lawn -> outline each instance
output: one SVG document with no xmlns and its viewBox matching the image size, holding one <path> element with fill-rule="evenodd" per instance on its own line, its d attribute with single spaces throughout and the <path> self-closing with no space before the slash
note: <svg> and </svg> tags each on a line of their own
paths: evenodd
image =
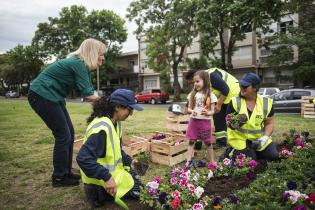
<svg viewBox="0 0 315 210">
<path fill-rule="evenodd" d="M 0 166 L 1 170 L 0 179 L 0 209 L 88 209 L 89 207 L 85 202 L 85 198 L 82 185 L 80 187 L 64 188 L 51 188 L 51 181 L 53 136 L 50 131 L 39 118 L 31 109 L 26 101 L 22 100 L 10 100 L 0 99 Z M 145 136 L 153 133 L 156 131 L 166 131 L 165 126 L 166 121 L 165 116 L 166 109 L 151 107 L 142 112 L 135 112 L 127 121 L 123 123 L 123 131 L 125 137 L 132 135 Z M 298 130 L 309 130 L 311 134 L 315 134 L 315 119 L 304 119 L 297 115 L 279 115 L 276 115 L 276 127 L 273 135 L 275 140 L 279 141 L 281 138 L 281 133 L 290 128 L 294 128 Z M 76 138 L 82 137 L 86 127 L 86 119 L 89 115 L 92 107 L 87 103 L 70 103 L 67 105 L 75 128 Z M 141 178 L 145 182 L 168 171 L 168 167 L 155 164 L 150 164 L 149 170 L 146 176 Z"/>
</svg>

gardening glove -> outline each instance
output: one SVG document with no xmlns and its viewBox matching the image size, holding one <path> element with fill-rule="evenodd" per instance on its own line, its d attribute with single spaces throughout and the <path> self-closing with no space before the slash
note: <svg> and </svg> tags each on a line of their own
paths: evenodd
<svg viewBox="0 0 315 210">
<path fill-rule="evenodd" d="M 266 135 L 262 137 L 257 140 L 254 140 L 253 142 L 253 146 L 255 150 L 260 149 L 265 145 L 269 138 L 270 137 Z"/>
</svg>

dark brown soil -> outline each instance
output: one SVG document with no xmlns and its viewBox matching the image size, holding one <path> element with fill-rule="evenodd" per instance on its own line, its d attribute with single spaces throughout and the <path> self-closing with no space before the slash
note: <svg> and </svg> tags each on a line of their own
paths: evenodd
<svg viewBox="0 0 315 210">
<path fill-rule="evenodd" d="M 125 204 L 129 207 L 130 210 L 152 210 L 154 209 L 144 204 L 140 203 L 140 201 L 138 200 L 128 199 L 124 199 Z M 120 210 L 123 208 L 121 208 L 116 204 L 113 202 L 109 202 L 105 204 L 105 205 L 97 209 L 105 209 L 116 210 Z"/>
<path fill-rule="evenodd" d="M 145 175 L 147 170 L 149 166 L 148 162 L 147 161 L 143 161 L 139 160 L 138 161 L 134 163 L 134 168 L 137 174 L 141 176 L 144 176 Z"/>
<path fill-rule="evenodd" d="M 220 177 L 211 179 L 206 183 L 205 190 L 205 194 L 208 195 L 214 195 L 221 196 L 223 199 L 238 190 L 248 187 L 248 186 L 255 178 L 251 180 L 248 179 L 244 176 L 233 177 L 229 176 L 230 177 Z M 254 171 L 256 175 L 257 174 L 260 173 L 264 171 L 267 165 L 267 162 L 263 160 L 259 160 L 257 166 Z"/>
</svg>

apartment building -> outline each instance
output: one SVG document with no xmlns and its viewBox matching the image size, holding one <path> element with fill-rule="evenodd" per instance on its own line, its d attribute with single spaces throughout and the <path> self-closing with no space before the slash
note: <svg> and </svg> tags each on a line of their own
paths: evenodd
<svg viewBox="0 0 315 210">
<path fill-rule="evenodd" d="M 286 88 L 293 85 L 293 81 L 288 80 L 292 75 L 292 72 L 288 70 L 281 70 L 281 78 L 276 77 L 273 70 L 267 65 L 267 58 L 270 54 L 270 50 L 263 48 L 259 48 L 258 43 L 258 38 L 255 31 L 252 31 L 252 27 L 244 28 L 247 37 L 244 40 L 236 42 L 236 48 L 237 48 L 232 57 L 232 62 L 234 69 L 232 73 L 236 78 L 240 78 L 244 74 L 248 72 L 255 72 L 261 77 L 263 85 L 270 86 L 277 86 L 282 88 Z M 159 74 L 154 72 L 148 68 L 147 61 L 147 57 L 145 51 L 147 47 L 143 36 L 140 40 L 140 51 L 139 55 L 140 71 L 143 76 L 143 80 L 144 82 L 147 74 L 148 81 L 151 81 L 147 87 L 155 86 L 159 88 Z M 272 35 L 276 32 L 287 33 L 289 26 L 294 26 L 298 24 L 298 17 L 297 13 L 292 15 L 287 15 L 282 18 L 280 22 L 275 22 L 271 24 L 271 29 L 275 32 L 262 35 L 262 39 Z M 191 45 L 185 49 L 184 58 L 199 58 L 201 54 L 201 49 L 198 36 L 193 41 Z M 187 65 L 183 63 L 179 68 L 179 81 L 182 87 L 185 87 L 185 81 L 183 80 L 183 76 L 187 70 Z M 216 57 L 220 57 L 220 47 L 219 45 L 215 47 L 216 54 L 215 52 Z M 296 47 L 294 50 L 294 61 L 298 60 L 298 51 Z M 230 32 L 226 31 L 225 36 L 226 43 Z M 173 82 L 173 78 L 171 73 L 171 82 Z M 277 46 L 271 46 L 272 48 Z M 258 32 L 260 32 L 258 28 Z"/>
<path fill-rule="evenodd" d="M 116 72 L 107 76 L 110 78 L 107 82 L 106 86 L 111 87 L 123 87 L 128 88 L 134 90 L 138 90 L 139 86 L 139 66 L 138 62 L 139 62 L 138 52 L 137 51 L 134 51 L 130 52 L 126 52 L 121 54 L 116 61 L 117 71 L 114 71 Z"/>
</svg>

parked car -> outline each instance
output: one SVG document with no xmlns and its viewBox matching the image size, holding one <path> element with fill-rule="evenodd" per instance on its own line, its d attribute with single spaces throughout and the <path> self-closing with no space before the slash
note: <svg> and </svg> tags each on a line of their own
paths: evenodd
<svg viewBox="0 0 315 210">
<path fill-rule="evenodd" d="M 315 89 L 287 89 L 289 90 L 284 90 L 270 96 L 273 100 L 273 107 L 276 113 L 277 112 L 281 112 L 300 113 L 301 111 L 301 97 L 304 96 L 315 96 Z"/>
<path fill-rule="evenodd" d="M 155 104 L 159 102 L 164 103 L 166 103 L 167 100 L 169 100 L 169 93 L 167 93 L 160 90 L 162 89 L 146 89 L 139 93 L 135 96 L 137 102 L 141 102 Z"/>
<path fill-rule="evenodd" d="M 270 96 L 281 91 L 280 90 L 279 88 L 271 87 L 266 87 L 262 88 L 259 88 L 259 89 L 258 93 L 263 96 L 266 97 Z"/>
<path fill-rule="evenodd" d="M 19 96 L 19 94 L 15 91 L 11 90 L 7 92 L 6 91 L 5 98 L 18 98 Z"/>
</svg>

